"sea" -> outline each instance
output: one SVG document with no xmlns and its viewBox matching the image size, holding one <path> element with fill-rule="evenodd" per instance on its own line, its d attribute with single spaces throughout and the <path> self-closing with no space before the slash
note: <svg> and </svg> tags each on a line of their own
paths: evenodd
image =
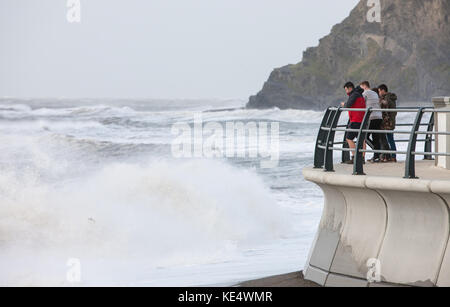
<svg viewBox="0 0 450 307">
<path fill-rule="evenodd" d="M 302 177 L 302 168 L 312 167 L 315 141 L 323 112 L 279 109 L 253 110 L 244 108 L 246 101 L 241 99 L 166 100 L 158 99 L 21 99 L 1 98 L 0 103 L 0 286 L 232 286 L 242 281 L 303 270 L 320 220 L 323 204 L 323 195 L 319 188 Z M 279 156 L 276 166 L 268 168 L 261 167 L 262 156 L 229 156 L 225 155 L 181 157 L 174 154 L 173 146 L 177 136 L 176 124 L 192 127 L 200 116 L 204 127 L 210 123 L 225 127 L 227 123 L 278 123 Z"/>
</svg>

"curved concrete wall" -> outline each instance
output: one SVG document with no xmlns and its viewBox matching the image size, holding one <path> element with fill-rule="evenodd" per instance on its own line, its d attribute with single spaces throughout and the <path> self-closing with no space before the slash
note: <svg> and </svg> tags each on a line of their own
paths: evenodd
<svg viewBox="0 0 450 307">
<path fill-rule="evenodd" d="M 325 198 L 324 212 L 305 272 L 305 278 L 326 286 L 371 286 L 394 285 L 417 286 L 450 286 L 450 248 L 449 244 L 450 224 L 450 181 L 414 180 L 374 176 L 357 176 L 328 173 L 318 170 L 306 169 L 304 173 L 305 178 L 318 184 L 324 192 Z M 371 259 L 379 259 L 382 284 L 370 284 L 367 280 L 368 268 L 367 263 Z"/>
<path fill-rule="evenodd" d="M 450 286 L 450 240 L 447 244 L 443 259 L 442 265 L 438 277 L 437 286 L 441 286 L 446 287 Z M 435 181 L 430 184 L 430 188 L 432 192 L 437 194 L 442 197 L 442 198 L 450 208 L 450 198 L 449 183 L 445 181 Z"/>
<path fill-rule="evenodd" d="M 430 193 L 394 191 L 380 191 L 387 203 L 388 213 L 389 218 L 385 237 L 379 257 L 382 267 L 382 276 L 387 281 L 402 284 L 410 284 L 426 286 L 433 286 L 437 284 L 437 280 L 448 240 L 449 232 L 449 216 L 446 203 L 438 196 Z"/>
</svg>

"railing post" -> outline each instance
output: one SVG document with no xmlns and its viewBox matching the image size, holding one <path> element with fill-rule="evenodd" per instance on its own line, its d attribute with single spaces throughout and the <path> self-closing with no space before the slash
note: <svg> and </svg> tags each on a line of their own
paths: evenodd
<svg viewBox="0 0 450 307">
<path fill-rule="evenodd" d="M 422 106 L 418 111 L 411 133 L 409 142 L 408 147 L 406 160 L 405 167 L 405 177 L 403 178 L 410 179 L 418 179 L 418 177 L 416 177 L 415 170 L 415 155 L 412 153 L 416 151 L 416 147 L 418 135 L 416 132 L 419 131 L 421 122 L 423 116 L 423 112 L 424 108 Z"/>
<path fill-rule="evenodd" d="M 319 148 L 319 146 L 326 146 L 326 140 L 328 133 L 327 131 L 321 128 L 328 127 L 330 115 L 334 114 L 333 113 L 330 108 L 328 108 L 325 113 L 319 130 L 318 135 L 316 142 L 315 152 L 314 159 L 314 168 L 322 168 L 324 165 L 325 153 L 325 149 Z"/>
<path fill-rule="evenodd" d="M 436 124 L 435 129 L 436 134 L 434 139 L 436 144 L 434 152 L 439 153 L 450 153 L 450 134 L 446 134 L 450 131 L 450 113 L 450 96 L 446 97 L 434 97 L 432 100 L 434 106 L 435 120 Z M 436 160 L 435 166 L 449 170 L 450 170 L 450 156 L 434 155 Z"/>
<path fill-rule="evenodd" d="M 366 175 L 364 174 L 363 165 L 364 161 L 363 152 L 360 151 L 364 148 L 363 147 L 364 143 L 366 139 L 367 133 L 362 131 L 368 129 L 368 126 L 370 122 L 370 116 L 372 112 L 372 108 L 368 108 L 364 116 L 364 118 L 360 128 L 359 131 L 355 154 L 353 175 Z"/>
<path fill-rule="evenodd" d="M 433 135 L 431 134 L 427 134 L 426 136 L 426 140 L 424 150 L 424 152 L 432 152 L 432 143 Z M 434 125 L 435 123 L 434 118 L 435 114 L 433 113 L 431 113 L 431 115 L 429 123 L 427 128 L 427 132 L 432 132 L 434 129 Z M 432 155 L 425 155 L 424 158 L 424 160 L 434 160 Z"/>
<path fill-rule="evenodd" d="M 350 160 L 350 152 L 348 151 L 342 151 L 342 163 L 344 163 Z M 349 146 L 347 142 L 346 141 L 346 133 L 344 133 L 343 140 L 343 148 L 349 148 Z M 347 124 L 347 128 L 348 127 L 350 123 L 350 119 Z"/>
<path fill-rule="evenodd" d="M 331 149 L 329 148 L 334 146 L 335 133 L 337 132 L 335 130 L 338 124 L 340 117 L 341 112 L 341 107 L 339 107 L 336 111 L 334 115 L 326 141 L 325 162 L 325 171 L 329 172 L 333 172 L 334 171 L 333 158 L 333 151 L 332 147 Z"/>
</svg>

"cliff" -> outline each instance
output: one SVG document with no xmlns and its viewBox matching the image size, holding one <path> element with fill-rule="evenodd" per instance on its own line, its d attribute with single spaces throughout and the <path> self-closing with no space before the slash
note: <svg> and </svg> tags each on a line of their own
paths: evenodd
<svg viewBox="0 0 450 307">
<path fill-rule="evenodd" d="M 303 59 L 299 64 L 285 66 L 274 70 L 260 92 L 250 98 L 247 108 L 269 108 L 273 107 L 303 109 L 322 109 L 327 106 L 334 105 L 346 98 L 342 87 L 347 80 L 357 83 L 368 79 L 374 86 L 385 83 L 398 95 L 400 101 L 429 101 L 431 96 L 450 95 L 450 0 L 381 0 L 381 22 L 368 22 L 367 14 L 370 9 L 367 0 L 361 0 L 344 21 L 333 27 L 329 35 L 321 39 L 318 47 L 308 48 L 303 54 Z"/>
</svg>

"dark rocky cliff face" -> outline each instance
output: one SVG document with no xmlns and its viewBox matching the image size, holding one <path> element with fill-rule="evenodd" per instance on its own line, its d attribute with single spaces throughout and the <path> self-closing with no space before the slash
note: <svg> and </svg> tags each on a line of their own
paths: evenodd
<svg viewBox="0 0 450 307">
<path fill-rule="evenodd" d="M 398 95 L 400 102 L 429 101 L 432 96 L 450 95 L 450 0 L 381 0 L 381 23 L 369 23 L 366 17 L 370 7 L 367 6 L 367 0 L 362 0 L 345 20 L 334 27 L 329 35 L 321 39 L 318 47 L 309 48 L 304 52 L 302 62 L 276 69 L 272 73 L 261 91 L 255 96 L 251 96 L 247 108 L 271 108 L 322 109 L 345 99 L 345 94 L 342 87 L 346 81 L 360 82 L 368 79 L 374 87 L 384 82 Z"/>
</svg>

